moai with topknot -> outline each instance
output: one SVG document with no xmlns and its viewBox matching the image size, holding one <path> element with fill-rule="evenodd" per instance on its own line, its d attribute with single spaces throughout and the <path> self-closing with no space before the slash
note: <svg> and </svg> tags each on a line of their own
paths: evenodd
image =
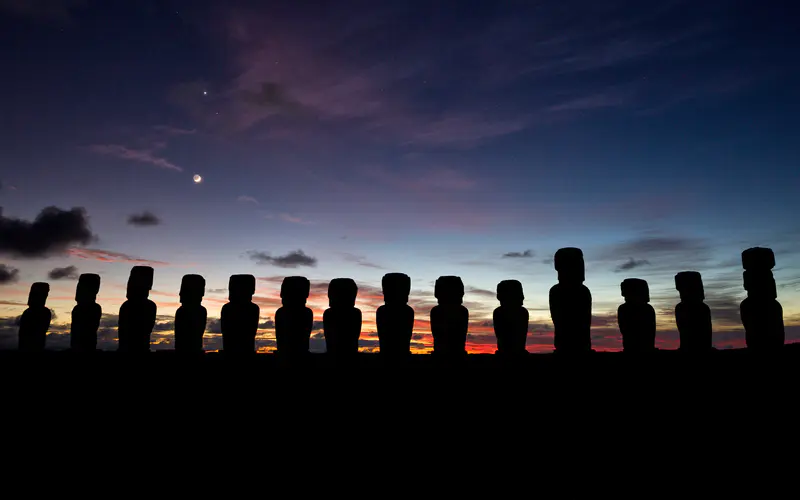
<svg viewBox="0 0 800 500">
<path fill-rule="evenodd" d="M 205 332 L 207 319 L 207 310 L 202 304 L 202 300 L 205 290 L 205 280 L 202 276 L 194 274 L 183 275 L 179 296 L 181 304 L 175 315 L 175 352 L 190 354 L 203 354 L 203 337 Z"/>
<path fill-rule="evenodd" d="M 49 283 L 37 282 L 32 284 L 29 292 L 28 303 L 28 307 L 23 313 L 20 319 L 18 335 L 18 347 L 20 351 L 31 352 L 39 352 L 44 351 L 45 347 L 47 334 L 50 324 L 52 315 L 50 309 L 46 307 L 46 303 L 49 292 Z"/>
<path fill-rule="evenodd" d="M 747 347 L 760 350 L 781 348 L 785 341 L 785 334 L 782 308 L 777 299 L 777 292 L 776 285 L 772 272 L 775 265 L 774 252 L 770 248 L 753 247 L 742 252 L 743 274 L 744 287 L 747 292 L 747 298 L 743 300 L 740 306 L 740 314 L 745 331 Z"/>
<path fill-rule="evenodd" d="M 222 307 L 221 314 L 221 327 L 223 342 L 223 353 L 230 354 L 255 354 L 255 338 L 257 334 L 260 312 L 259 306 L 251 301 L 255 291 L 256 281 L 254 275 L 232 275 L 229 280 L 229 302 Z"/>
<path fill-rule="evenodd" d="M 460 276 L 441 276 L 435 282 L 435 296 L 439 304 L 433 307 L 430 314 L 431 322 L 431 329 L 434 345 L 433 354 L 437 356 L 461 356 L 466 354 L 465 344 L 468 331 L 469 315 L 468 309 L 463 306 L 464 286 Z"/>
<path fill-rule="evenodd" d="M 693 271 L 684 271 L 675 275 L 675 284 L 680 296 L 680 302 L 675 309 L 675 316 L 680 338 L 679 350 L 683 352 L 707 352 L 713 348 L 712 335 L 712 325 L 710 308 L 704 302 L 705 297 L 701 273 Z"/>
<path fill-rule="evenodd" d="M 382 287 L 385 304 L 378 308 L 376 314 L 376 323 L 379 340 L 381 355 L 396 357 L 410 354 L 410 344 L 412 339 L 415 314 L 413 308 L 408 303 L 411 287 L 411 280 L 408 275 L 401 273 L 388 273 L 382 277 Z"/>
<path fill-rule="evenodd" d="M 559 249 L 554 255 L 554 265 L 558 275 L 558 283 L 551 288 L 549 294 L 549 305 L 554 328 L 554 344 L 555 352 L 560 353 L 591 352 L 591 329 L 592 297 L 590 291 L 583 283 L 585 279 L 585 269 L 582 251 L 578 248 L 567 247 Z"/>
<path fill-rule="evenodd" d="M 654 308 L 650 304 L 649 287 L 647 281 L 641 279 L 632 278 L 624 280 L 621 284 L 621 293 L 626 301 L 619 306 L 617 314 L 619 328 L 622 338 L 624 352 L 633 353 L 652 352 L 655 348 L 656 326 L 656 317 Z"/>
<path fill-rule="evenodd" d="M 522 355 L 527 354 L 526 345 L 529 317 L 527 309 L 523 306 L 524 296 L 522 284 L 516 280 L 503 280 L 497 286 L 497 298 L 500 302 L 500 306 L 495 309 L 493 315 L 493 321 L 494 329 L 497 340 L 497 349 L 496 354 L 503 355 Z"/>
<path fill-rule="evenodd" d="M 80 275 L 77 285 L 75 298 L 77 305 L 73 308 L 71 316 L 70 349 L 76 352 L 94 352 L 97 348 L 97 334 L 102 314 L 102 307 L 95 301 L 100 287 L 101 277 L 97 274 L 85 274 Z"/>
<path fill-rule="evenodd" d="M 277 353 L 281 355 L 292 356 L 302 356 L 309 353 L 310 338 L 313 327 L 313 311 L 307 307 L 306 303 L 310 293 L 310 283 L 307 278 L 299 276 L 284 277 L 280 292 L 282 307 L 277 310 L 275 316 L 275 329 Z"/>
<path fill-rule="evenodd" d="M 329 302 L 329 308 L 323 313 L 323 327 L 327 353 L 334 356 L 352 355 L 358 353 L 358 342 L 360 337 L 362 322 L 362 313 L 355 305 L 358 289 L 355 281 L 349 278 L 336 278 L 330 281 L 328 290 Z"/>
<path fill-rule="evenodd" d="M 149 293 L 152 288 L 154 273 L 153 268 L 148 266 L 134 266 L 131 270 L 127 285 L 127 299 L 120 308 L 118 334 L 119 343 L 118 347 L 119 351 L 129 353 L 144 353 L 149 352 L 152 331 L 155 325 L 157 310 L 156 304 L 149 299 Z"/>
</svg>

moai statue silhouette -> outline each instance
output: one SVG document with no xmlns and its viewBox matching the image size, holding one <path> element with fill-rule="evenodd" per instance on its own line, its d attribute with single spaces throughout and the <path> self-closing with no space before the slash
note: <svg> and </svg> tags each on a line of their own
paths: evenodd
<svg viewBox="0 0 800 500">
<path fill-rule="evenodd" d="M 465 344 L 468 331 L 469 311 L 463 306 L 464 286 L 460 276 L 441 276 L 435 282 L 435 296 L 439 304 L 433 307 L 430 314 L 431 322 L 431 330 L 434 342 L 433 355 L 438 356 L 461 356 L 466 354 Z"/>
<path fill-rule="evenodd" d="M 554 348 L 557 353 L 591 352 L 591 327 L 592 297 L 590 291 L 583 283 L 585 279 L 585 271 L 583 253 L 579 248 L 568 247 L 559 249 L 554 255 L 554 266 L 558 273 L 559 283 L 550 288 L 549 297 L 549 305 L 554 328 Z"/>
<path fill-rule="evenodd" d="M 712 337 L 712 325 L 710 309 L 704 302 L 705 297 L 701 273 L 693 271 L 684 271 L 675 275 L 675 285 L 680 295 L 681 302 L 675 308 L 676 322 L 680 337 L 680 345 L 679 350 L 685 352 L 707 352 L 713 348 Z"/>
<path fill-rule="evenodd" d="M 633 353 L 652 352 L 655 348 L 656 326 L 656 317 L 654 308 L 649 304 L 650 300 L 648 282 L 642 279 L 630 278 L 623 281 L 620 286 L 625 302 L 619 306 L 617 314 L 619 328 L 622 338 L 624 352 Z"/>
<path fill-rule="evenodd" d="M 229 280 L 229 302 L 223 306 L 221 313 L 221 327 L 223 342 L 223 352 L 229 354 L 255 354 L 255 338 L 257 333 L 260 314 L 260 307 L 251 301 L 255 291 L 256 278 L 252 275 L 232 275 Z"/>
<path fill-rule="evenodd" d="M 309 351 L 310 339 L 313 326 L 313 311 L 305 305 L 310 293 L 310 283 L 307 278 L 299 276 L 285 277 L 282 283 L 280 293 L 282 305 L 275 313 L 275 329 L 277 353 L 281 355 L 294 357 L 307 355 Z"/>
<path fill-rule="evenodd" d="M 102 307 L 95 301 L 100 287 L 101 277 L 97 274 L 81 274 L 77 283 L 75 300 L 77 304 L 73 309 L 70 336 L 70 347 L 73 352 L 94 352 L 97 348 L 97 334 L 102 314 Z"/>
<path fill-rule="evenodd" d="M 323 313 L 323 324 L 327 353 L 334 356 L 348 356 L 358 353 L 358 341 L 360 337 L 362 322 L 362 313 L 355 305 L 358 289 L 355 281 L 349 278 L 336 278 L 330 281 L 328 290 L 329 302 L 329 308 Z"/>
<path fill-rule="evenodd" d="M 155 325 L 157 310 L 156 304 L 149 299 L 149 293 L 152 288 L 154 272 L 153 268 L 148 266 L 134 266 L 131 270 L 127 285 L 127 299 L 120 308 L 118 334 L 119 341 L 118 350 L 127 353 L 144 353 L 149 352 L 152 331 Z"/>
<path fill-rule="evenodd" d="M 412 307 L 408 303 L 411 287 L 411 280 L 408 275 L 401 273 L 388 273 L 382 277 L 382 287 L 385 304 L 380 306 L 376 312 L 376 323 L 380 348 L 380 354 L 385 357 L 396 357 L 410 354 L 410 345 L 413 333 L 415 313 Z"/>
<path fill-rule="evenodd" d="M 202 276 L 194 274 L 183 275 L 180 291 L 180 299 L 181 305 L 177 310 L 175 316 L 175 352 L 190 354 L 203 354 L 203 337 L 205 332 L 207 319 L 207 309 L 201 304 L 205 289 L 205 280 Z"/>
<path fill-rule="evenodd" d="M 503 280 L 497 286 L 497 298 L 500 302 L 500 306 L 495 309 L 493 315 L 493 321 L 494 329 L 497 340 L 497 349 L 496 354 L 503 355 L 522 355 L 527 354 L 526 345 L 529 317 L 527 309 L 523 306 L 524 296 L 522 284 L 516 280 Z"/>
<path fill-rule="evenodd" d="M 774 252 L 770 248 L 755 247 L 742 251 L 743 275 L 744 287 L 747 292 L 747 298 L 743 300 L 740 306 L 740 314 L 745 331 L 747 347 L 760 350 L 781 348 L 785 341 L 785 334 L 782 307 L 777 300 L 777 292 L 776 285 L 772 272 L 775 265 Z"/>
<path fill-rule="evenodd" d="M 49 283 L 37 282 L 32 284 L 29 292 L 28 303 L 28 307 L 23 313 L 20 319 L 18 335 L 18 347 L 20 351 L 31 352 L 39 352 L 44 351 L 45 347 L 47 334 L 51 320 L 51 311 L 46 307 L 46 303 L 49 292 Z"/>
</svg>

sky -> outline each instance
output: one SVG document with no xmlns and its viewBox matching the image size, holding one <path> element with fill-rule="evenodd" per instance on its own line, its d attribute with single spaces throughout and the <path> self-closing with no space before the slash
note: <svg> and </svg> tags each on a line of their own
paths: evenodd
<svg viewBox="0 0 800 500">
<path fill-rule="evenodd" d="M 364 314 L 361 349 L 377 349 L 374 312 L 383 302 L 379 283 L 386 272 L 404 272 L 412 277 L 411 304 L 416 310 L 413 352 L 431 350 L 429 318 L 437 276 L 461 275 L 470 314 L 469 352 L 495 352 L 491 318 L 498 281 L 520 279 L 530 315 L 529 352 L 553 350 L 547 290 L 558 281 L 551 258 L 558 247 L 582 247 L 593 301 L 593 346 L 600 351 L 622 349 L 616 317 L 623 278 L 646 278 L 658 320 L 657 346 L 677 348 L 675 273 L 689 269 L 702 272 L 718 349 L 745 345 L 738 309 L 743 298 L 741 250 L 764 245 L 776 251 L 775 275 L 789 341 L 800 340 L 800 148 L 796 144 L 800 78 L 795 61 L 800 39 L 786 1 L 577 1 L 440 2 L 172 0 L 111 1 L 89 0 L 0 0 L 0 208 L 0 348 L 16 348 L 17 318 L 24 310 L 31 282 L 48 281 L 51 287 L 48 305 L 54 313 L 48 347 L 66 347 L 77 274 L 100 273 L 101 347 L 114 350 L 116 321 L 130 267 L 141 263 L 156 268 L 151 298 L 159 307 L 152 348 L 170 348 L 181 277 L 194 272 L 206 277 L 207 350 L 220 348 L 219 318 L 231 273 L 258 276 L 255 301 L 261 308 L 258 349 L 274 350 L 273 320 L 282 278 L 300 274 L 312 280 L 311 306 L 317 321 L 311 349 L 324 350 L 321 325 L 329 279 L 350 276 L 360 285 L 357 305 Z"/>
</svg>

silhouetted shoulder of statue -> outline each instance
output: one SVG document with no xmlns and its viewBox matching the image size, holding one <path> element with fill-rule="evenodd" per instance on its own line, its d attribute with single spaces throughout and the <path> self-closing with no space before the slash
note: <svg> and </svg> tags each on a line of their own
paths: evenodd
<svg viewBox="0 0 800 500">
<path fill-rule="evenodd" d="M 39 352 L 44 351 L 46 343 L 46 339 L 52 316 L 51 311 L 46 307 L 46 303 L 49 292 L 49 283 L 38 282 L 32 284 L 29 294 L 28 303 L 28 307 L 23 313 L 20 319 L 19 332 L 18 331 L 19 350 L 27 352 Z"/>
<path fill-rule="evenodd" d="M 70 348 L 77 352 L 94 352 L 97 347 L 97 334 L 102 314 L 102 308 L 96 301 L 96 297 L 99 292 L 101 279 L 99 275 L 86 273 L 80 275 L 76 289 L 75 299 L 77 304 L 72 311 L 72 319 L 70 335 Z"/>
<path fill-rule="evenodd" d="M 229 282 L 229 302 L 223 306 L 221 313 L 221 326 L 223 341 L 223 352 L 231 354 L 253 354 L 255 350 L 255 338 L 257 334 L 260 312 L 259 306 L 251 301 L 255 291 L 255 277 L 251 275 L 231 275 Z"/>
<path fill-rule="evenodd" d="M 201 305 L 205 289 L 205 280 L 201 275 L 189 274 L 182 277 L 180 296 L 181 305 L 176 312 L 175 319 L 175 351 L 182 353 L 198 354 L 203 352 L 203 340 L 207 319 L 207 309 Z"/>
<path fill-rule="evenodd" d="M 686 352 L 707 352 L 713 349 L 712 334 L 712 325 L 710 309 L 704 302 L 705 297 L 701 273 L 692 271 L 684 271 L 675 275 L 675 285 L 680 295 L 681 302 L 675 308 L 676 322 L 680 337 L 680 350 Z"/>
<path fill-rule="evenodd" d="M 518 280 L 504 280 L 497 285 L 497 297 L 501 305 L 494 310 L 493 317 L 494 330 L 497 340 L 497 354 L 506 355 L 514 355 L 527 354 L 526 346 L 529 318 L 529 313 L 523 305 L 524 297 L 522 285 Z"/>
<path fill-rule="evenodd" d="M 782 307 L 777 300 L 777 288 L 772 272 L 775 265 L 774 252 L 770 248 L 755 247 L 742 251 L 742 262 L 744 269 L 743 277 L 744 287 L 747 292 L 747 298 L 741 303 L 740 310 L 741 317 L 745 330 L 746 341 L 748 348 L 761 350 L 781 348 L 785 341 L 785 333 Z"/>
<path fill-rule="evenodd" d="M 554 257 L 554 263 L 559 282 L 550 289 L 549 300 L 551 316 L 554 326 L 554 346 L 556 352 L 591 352 L 591 330 L 592 298 L 589 289 L 582 284 L 585 279 L 585 270 L 583 254 L 580 249 L 572 247 L 558 249 Z"/>
<path fill-rule="evenodd" d="M 148 266 L 134 266 L 130 273 L 127 286 L 127 301 L 120 306 L 118 334 L 119 340 L 119 350 L 123 352 L 138 353 L 144 353 L 149 352 L 152 331 L 155 325 L 157 310 L 156 304 L 149 299 L 149 293 L 152 288 L 154 273 L 153 268 Z"/>
<path fill-rule="evenodd" d="M 620 286 L 622 295 L 626 302 L 618 307 L 618 322 L 623 341 L 623 351 L 631 353 L 652 352 L 655 348 L 656 324 L 655 311 L 649 303 L 650 299 L 648 282 L 641 279 L 631 278 L 623 281 Z"/>
<path fill-rule="evenodd" d="M 379 339 L 381 355 L 396 356 L 409 355 L 410 347 L 413 331 L 415 315 L 412 307 L 408 303 L 411 287 L 411 280 L 408 275 L 401 273 L 388 273 L 382 277 L 382 286 L 385 304 L 380 306 L 376 312 L 376 325 Z"/>
<path fill-rule="evenodd" d="M 431 309 L 431 330 L 434 342 L 433 354 L 440 356 L 460 356 L 466 354 L 466 339 L 468 330 L 469 314 L 467 308 L 463 306 L 464 286 L 460 276 L 441 276 L 435 282 L 435 296 L 439 304 Z"/>
<path fill-rule="evenodd" d="M 284 277 L 281 287 L 281 294 L 282 307 L 275 312 L 275 328 L 277 352 L 282 355 L 301 356 L 308 354 L 311 334 L 313 327 L 313 311 L 305 305 L 310 293 L 310 283 L 307 278 L 299 276 Z"/>
<path fill-rule="evenodd" d="M 347 278 L 338 278 L 331 280 L 328 290 L 329 308 L 323 313 L 323 326 L 327 352 L 332 355 L 351 355 L 358 352 L 358 343 L 362 322 L 361 311 L 355 307 L 358 289 L 354 280 Z"/>
</svg>

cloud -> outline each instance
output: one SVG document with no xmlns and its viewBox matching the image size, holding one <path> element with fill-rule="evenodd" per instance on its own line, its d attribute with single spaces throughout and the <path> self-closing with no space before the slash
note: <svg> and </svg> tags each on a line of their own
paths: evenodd
<svg viewBox="0 0 800 500">
<path fill-rule="evenodd" d="M 310 225 L 314 223 L 312 222 L 286 213 L 274 214 L 268 213 L 264 215 L 264 218 L 269 219 L 279 219 L 289 223 L 304 225 Z"/>
<path fill-rule="evenodd" d="M 79 278 L 78 270 L 77 267 L 71 265 L 66 267 L 60 268 L 55 268 L 48 272 L 48 278 L 52 280 L 62 280 L 66 279 L 71 280 L 75 280 Z"/>
<path fill-rule="evenodd" d="M 19 270 L 15 268 L 10 267 L 4 264 L 0 264 L 0 285 L 7 284 L 15 283 L 18 279 Z"/>
<path fill-rule="evenodd" d="M 164 133 L 168 135 L 174 135 L 178 136 L 183 135 L 192 135 L 196 133 L 196 129 L 184 129 L 170 126 L 166 125 L 157 125 L 152 128 L 157 131 Z"/>
<path fill-rule="evenodd" d="M 707 244 L 703 241 L 695 238 L 681 237 L 663 237 L 650 236 L 643 237 L 627 242 L 615 246 L 614 251 L 618 254 L 655 254 L 681 252 L 690 252 L 707 249 Z"/>
<path fill-rule="evenodd" d="M 637 260 L 630 258 L 625 262 L 616 267 L 615 272 L 619 272 L 632 270 L 639 267 L 645 266 L 649 266 L 650 262 L 647 260 L 641 259 L 643 260 Z"/>
<path fill-rule="evenodd" d="M 522 252 L 509 252 L 502 255 L 503 258 L 530 258 L 534 257 L 534 252 L 531 250 L 526 250 Z"/>
<path fill-rule="evenodd" d="M 248 252 L 252 260 L 259 264 L 270 264 L 284 268 L 311 267 L 315 267 L 317 263 L 317 259 L 307 255 L 300 249 L 290 252 L 285 255 L 274 257 L 265 252 L 255 251 Z"/>
<path fill-rule="evenodd" d="M 122 145 L 112 144 L 106 144 L 104 145 L 93 145 L 89 146 L 89 150 L 95 153 L 127 160 L 148 163 L 161 168 L 182 172 L 183 168 L 175 164 L 164 158 L 155 155 L 152 149 L 131 149 Z"/>
<path fill-rule="evenodd" d="M 95 260 L 110 263 L 127 263 L 141 265 L 159 266 L 168 265 L 166 262 L 150 260 L 136 257 L 123 253 L 104 250 L 84 248 L 71 248 L 68 253 L 74 257 L 89 260 Z"/>
<path fill-rule="evenodd" d="M 369 261 L 365 257 L 352 254 L 348 253 L 343 253 L 343 256 L 346 261 L 354 263 L 359 266 L 364 267 L 376 269 L 385 269 L 385 268 Z"/>
<path fill-rule="evenodd" d="M 260 204 L 258 200 L 255 198 L 250 196 L 244 195 L 242 195 L 237 198 L 238 203 L 239 202 L 246 203 L 251 203 L 256 205 Z"/>
<path fill-rule="evenodd" d="M 139 214 L 133 214 L 128 217 L 127 222 L 129 225 L 140 226 L 153 226 L 158 225 L 162 222 L 157 216 L 147 210 Z"/>
<path fill-rule="evenodd" d="M 83 208 L 73 208 L 69 211 L 52 206 L 43 209 L 33 222 L 3 216 L 0 207 L 0 253 L 22 258 L 42 258 L 62 253 L 73 245 L 88 244 L 95 238 L 90 229 L 88 216 Z"/>
</svg>

